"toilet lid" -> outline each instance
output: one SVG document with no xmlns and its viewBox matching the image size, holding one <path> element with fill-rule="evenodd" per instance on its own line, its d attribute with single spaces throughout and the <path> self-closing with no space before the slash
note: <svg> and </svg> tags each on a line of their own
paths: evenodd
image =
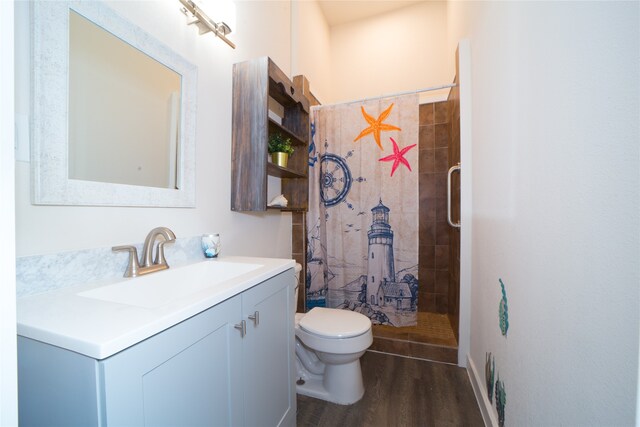
<svg viewBox="0 0 640 427">
<path fill-rule="evenodd" d="M 322 336 L 328 337 L 345 338 L 357 336 L 366 333 L 371 327 L 371 321 L 365 316 L 359 313 L 347 310 L 315 307 L 306 314 L 299 322 L 299 326 L 307 332 Z"/>
</svg>

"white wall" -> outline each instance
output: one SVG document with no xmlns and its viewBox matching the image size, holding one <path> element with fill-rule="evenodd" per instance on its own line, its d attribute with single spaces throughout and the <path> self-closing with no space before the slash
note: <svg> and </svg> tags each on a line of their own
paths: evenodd
<svg viewBox="0 0 640 427">
<path fill-rule="evenodd" d="M 640 166 L 639 97 L 640 5 L 636 2 L 450 2 L 449 9 L 450 46 L 463 37 L 470 38 L 472 63 L 472 100 L 473 226 L 471 341 L 470 355 L 483 388 L 485 352 L 492 352 L 507 392 L 506 425 L 631 425 L 635 423 L 638 372 L 640 221 Z M 507 339 L 501 336 L 497 319 L 500 298 L 499 277 L 506 283 L 510 327 Z"/>
<path fill-rule="evenodd" d="M 17 395 L 16 327 L 15 276 L 15 245 L 14 178 L 14 66 L 14 47 L 13 43 L 14 19 L 14 2 L 2 2 L 0 4 L 0 74 L 0 234 L 2 238 L 2 246 L 0 262 L 0 426 L 18 426 Z"/>
<path fill-rule="evenodd" d="M 407 91 L 451 83 L 454 77 L 454 68 L 447 63 L 447 28 L 446 24 L 447 14 L 446 2 L 430 1 L 421 3 L 384 14 L 354 22 L 331 27 L 331 87 L 330 102 L 346 101 L 402 91 Z"/>
<path fill-rule="evenodd" d="M 142 241 L 149 230 L 158 225 L 168 226 L 181 238 L 208 232 L 220 232 L 225 254 L 291 257 L 291 214 L 270 213 L 264 214 L 231 213 L 230 208 L 230 184 L 232 80 L 232 63 L 268 54 L 286 74 L 291 74 L 290 56 L 290 3 L 286 1 L 271 2 L 251 1 L 237 2 L 237 29 L 229 36 L 239 46 L 235 51 L 210 34 L 199 36 L 195 26 L 187 26 L 178 2 L 110 2 L 115 10 L 176 51 L 198 67 L 196 150 L 197 164 L 196 209 L 123 208 L 36 206 L 30 204 L 29 162 L 16 162 L 16 211 L 17 255 L 22 256 L 115 245 Z M 16 33 L 18 49 L 17 56 L 17 113 L 28 114 L 29 85 L 28 2 L 18 2 Z"/>
<path fill-rule="evenodd" d="M 321 103 L 328 103 L 330 98 L 332 77 L 331 72 L 331 58 L 330 29 L 319 6 L 316 1 L 293 1 L 292 6 L 292 45 L 291 49 L 292 75 L 305 75 L 309 81 L 311 91 Z"/>
</svg>

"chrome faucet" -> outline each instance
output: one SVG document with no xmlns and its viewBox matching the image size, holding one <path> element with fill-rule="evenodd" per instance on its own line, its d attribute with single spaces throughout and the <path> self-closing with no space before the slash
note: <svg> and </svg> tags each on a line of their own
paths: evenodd
<svg viewBox="0 0 640 427">
<path fill-rule="evenodd" d="M 173 243 L 176 238 L 175 234 L 167 227 L 158 227 L 151 230 L 145 239 L 141 261 L 143 262 L 141 266 L 138 260 L 138 256 L 136 247 L 132 245 L 116 246 L 111 248 L 114 251 L 129 251 L 129 262 L 123 277 L 134 277 L 170 268 L 164 254 L 164 245 L 168 243 Z M 162 237 L 163 241 L 156 243 L 157 237 Z M 153 259 L 154 246 L 156 246 L 155 259 Z"/>
</svg>

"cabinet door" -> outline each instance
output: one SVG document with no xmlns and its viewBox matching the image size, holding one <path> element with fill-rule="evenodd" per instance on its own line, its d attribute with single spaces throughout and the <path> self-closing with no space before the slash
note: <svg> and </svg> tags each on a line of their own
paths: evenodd
<svg viewBox="0 0 640 427">
<path fill-rule="evenodd" d="M 233 323 L 240 323 L 241 297 L 237 296 L 183 322 L 116 355 L 101 362 L 101 374 L 103 378 L 103 424 L 110 426 L 222 426 L 243 424 L 242 389 L 237 380 L 242 374 L 238 357 L 241 353 L 242 339 Z"/>
<path fill-rule="evenodd" d="M 247 333 L 244 340 L 243 352 L 245 425 L 270 427 L 279 425 L 286 426 L 295 425 L 296 405 L 295 407 L 294 360 L 294 310 L 293 297 L 295 277 L 293 270 L 289 270 L 245 292 L 242 301 L 243 319 L 247 320 Z M 248 318 L 257 315 L 256 321 Z"/>
</svg>

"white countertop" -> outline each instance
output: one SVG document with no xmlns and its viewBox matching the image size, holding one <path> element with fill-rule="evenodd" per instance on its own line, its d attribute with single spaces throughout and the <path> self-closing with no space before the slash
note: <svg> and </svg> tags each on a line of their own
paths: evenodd
<svg viewBox="0 0 640 427">
<path fill-rule="evenodd" d="M 24 297 L 17 299 L 17 331 L 19 335 L 60 347 L 98 359 L 104 359 L 207 309 L 295 266 L 295 261 L 290 259 L 239 257 L 222 257 L 212 260 L 206 260 L 131 279 L 120 279 L 64 288 L 49 292 Z M 89 297 L 85 295 L 101 295 L 102 289 L 141 285 L 148 286 L 153 279 L 180 287 L 182 279 L 189 280 L 194 276 L 194 271 L 203 272 L 209 267 L 206 263 L 235 263 L 254 264 L 253 270 L 229 279 L 215 281 L 215 277 L 199 277 L 200 285 L 183 288 L 177 297 L 166 300 L 156 295 L 150 296 L 148 305 L 137 303 L 133 305 Z"/>
</svg>

